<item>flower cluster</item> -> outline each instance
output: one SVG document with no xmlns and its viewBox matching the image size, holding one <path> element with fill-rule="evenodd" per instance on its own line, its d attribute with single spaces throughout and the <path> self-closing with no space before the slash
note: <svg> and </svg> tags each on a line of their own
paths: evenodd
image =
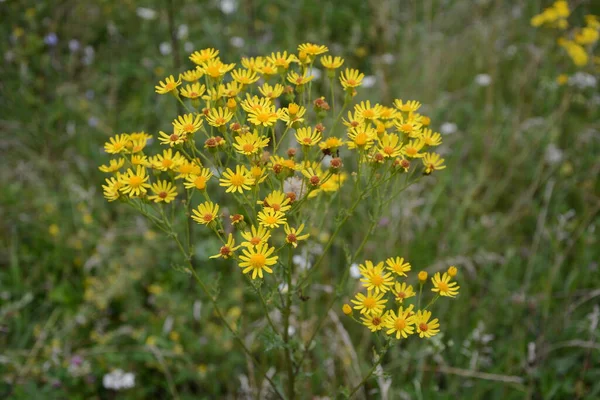
<svg viewBox="0 0 600 400">
<path fill-rule="evenodd" d="M 360 281 L 367 292 L 357 294 L 351 301 L 355 307 L 345 304 L 342 311 L 373 332 L 382 331 L 397 339 L 405 338 L 416 333 L 421 338 L 428 338 L 440 333 L 438 318 L 432 318 L 432 314 L 429 308 L 436 302 L 439 297 L 456 297 L 460 288 L 457 283 L 451 280 L 457 275 L 457 268 L 451 265 L 445 273 L 437 272 L 431 279 L 432 286 L 431 290 L 435 295 L 426 306 L 421 307 L 421 300 L 423 289 L 428 278 L 428 273 L 424 271 L 418 272 L 418 295 L 415 291 L 414 287 L 406 281 L 412 268 L 411 264 L 401 257 L 387 259 L 376 264 L 369 260 L 359 266 L 361 277 Z M 353 315 L 353 308 L 360 312 L 360 320 L 356 319 Z"/>
<path fill-rule="evenodd" d="M 585 26 L 572 29 L 567 31 L 569 27 L 568 18 L 571 14 L 567 1 L 559 0 L 549 7 L 545 9 L 539 14 L 534 16 L 530 21 L 532 26 L 537 27 L 543 26 L 566 32 L 556 40 L 558 45 L 564 49 L 576 67 L 580 68 L 589 64 L 592 52 L 592 47 L 598 40 L 600 36 L 600 22 L 597 16 L 593 15 L 585 15 Z M 567 76 L 561 76 L 558 83 L 566 83 Z M 600 65 L 600 59 L 595 57 L 593 63 Z"/>
</svg>

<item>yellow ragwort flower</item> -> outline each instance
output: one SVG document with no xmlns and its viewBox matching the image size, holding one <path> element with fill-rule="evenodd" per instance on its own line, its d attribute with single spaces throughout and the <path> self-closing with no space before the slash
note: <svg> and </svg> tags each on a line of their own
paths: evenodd
<svg viewBox="0 0 600 400">
<path fill-rule="evenodd" d="M 301 235 L 304 228 L 304 224 L 302 224 L 297 228 L 290 227 L 287 223 L 284 227 L 284 229 L 286 236 L 286 242 L 296 248 L 298 244 L 298 241 L 305 240 L 311 235 L 308 234 Z"/>
<path fill-rule="evenodd" d="M 192 214 L 191 218 L 199 224 L 208 225 L 212 223 L 218 219 L 219 205 L 209 201 L 199 204 L 196 209 L 192 210 Z"/>
<path fill-rule="evenodd" d="M 182 116 L 179 115 L 177 119 L 173 120 L 172 124 L 174 128 L 174 132 L 179 134 L 183 133 L 189 135 L 194 133 L 199 130 L 203 122 L 200 114 L 194 115 L 190 113 Z"/>
<path fill-rule="evenodd" d="M 216 58 L 219 54 L 219 50 L 217 50 L 213 48 L 207 48 L 199 51 L 196 51 L 189 56 L 189 59 L 196 64 L 200 65 L 204 63 L 209 60 Z"/>
<path fill-rule="evenodd" d="M 440 296 L 451 297 L 455 297 L 458 293 L 459 287 L 456 282 L 451 282 L 451 277 L 446 271 L 442 276 L 438 271 L 432 279 L 432 283 L 434 287 L 430 290 L 439 293 Z"/>
<path fill-rule="evenodd" d="M 439 333 L 439 324 L 437 318 L 430 321 L 429 320 L 431 316 L 431 312 L 426 310 L 418 310 L 414 317 L 414 323 L 420 338 L 429 338 Z"/>
<path fill-rule="evenodd" d="M 390 289 L 394 282 L 391 273 L 385 273 L 384 268 L 383 261 L 375 265 L 369 260 L 365 260 L 365 265 L 359 265 L 360 274 L 364 277 L 359 280 L 368 290 L 372 290 L 377 294 L 381 292 L 385 293 Z"/>
<path fill-rule="evenodd" d="M 186 178 L 186 182 L 184 182 L 184 188 L 190 189 L 205 190 L 208 182 L 213 175 L 210 169 L 206 168 L 202 168 L 198 175 L 191 175 Z"/>
<path fill-rule="evenodd" d="M 120 176 L 120 181 L 122 185 L 121 189 L 120 189 L 123 194 L 127 194 L 131 197 L 140 196 L 146 194 L 147 190 L 151 186 L 147 182 L 149 178 L 145 168 L 141 166 L 137 166 L 136 170 L 128 169 L 125 174 Z"/>
<path fill-rule="evenodd" d="M 162 81 L 159 82 L 159 85 L 155 86 L 155 89 L 156 93 L 161 94 L 167 94 L 172 92 L 176 93 L 176 90 L 179 85 L 181 85 L 181 80 L 180 76 L 176 82 L 175 78 L 171 74 L 170 76 L 166 78 L 164 82 Z"/>
<path fill-rule="evenodd" d="M 251 226 L 250 231 L 245 231 L 241 233 L 241 235 L 245 241 L 242 244 L 242 246 L 247 247 L 252 247 L 257 246 L 262 244 L 266 244 L 271 236 L 270 230 L 263 226 Z"/>
<path fill-rule="evenodd" d="M 321 133 L 315 128 L 307 127 L 299 128 L 296 130 L 295 137 L 297 141 L 300 145 L 310 147 L 315 145 L 321 141 L 322 137 Z"/>
<path fill-rule="evenodd" d="M 235 168 L 235 172 L 229 168 L 222 174 L 222 178 L 220 178 L 220 186 L 227 188 L 225 193 L 237 193 L 243 193 L 243 190 L 251 190 L 250 186 L 254 184 L 254 177 L 253 179 L 250 172 L 245 166 L 241 165 L 237 165 Z"/>
<path fill-rule="evenodd" d="M 386 326 L 388 314 L 387 313 L 383 315 L 380 311 L 379 313 L 373 313 L 361 316 L 361 320 L 362 324 L 368 328 L 372 332 L 376 332 L 382 330 Z"/>
<path fill-rule="evenodd" d="M 428 174 L 436 170 L 441 170 L 447 168 L 443 164 L 445 160 L 441 158 L 439 154 L 435 153 L 425 153 L 422 159 L 422 161 L 425 167 L 425 173 Z"/>
<path fill-rule="evenodd" d="M 416 294 L 412 286 L 404 282 L 400 283 L 397 281 L 391 291 L 394 295 L 397 302 L 402 304 L 405 299 L 416 296 Z"/>
<path fill-rule="evenodd" d="M 244 248 L 242 251 L 243 254 L 239 256 L 240 261 L 239 266 L 244 269 L 242 271 L 244 274 L 252 272 L 251 279 L 263 278 L 263 272 L 271 273 L 274 271 L 269 267 L 276 264 L 279 257 L 277 256 L 271 256 L 276 249 L 264 243 L 257 246 Z"/>
<path fill-rule="evenodd" d="M 234 116 L 232 112 L 226 108 L 218 107 L 216 108 L 211 108 L 208 113 L 206 117 L 207 121 L 211 126 L 218 127 L 225 126 Z"/>
<path fill-rule="evenodd" d="M 112 173 L 117 171 L 121 168 L 122 168 L 125 162 L 126 161 L 122 158 L 116 160 L 112 158 L 109 162 L 109 165 L 101 165 L 99 168 L 100 171 L 107 173 Z"/>
<path fill-rule="evenodd" d="M 104 148 L 105 152 L 111 154 L 117 154 L 122 153 L 127 151 L 127 146 L 129 142 L 130 144 L 130 139 L 129 135 L 125 134 L 118 134 L 108 140 L 110 141 L 105 143 Z"/>
<path fill-rule="evenodd" d="M 158 203 L 162 202 L 169 203 L 174 200 L 177 194 L 177 190 L 175 186 L 171 182 L 164 180 L 160 180 L 151 185 L 151 189 L 154 194 L 150 196 L 148 196 L 148 200 Z"/>
<path fill-rule="evenodd" d="M 354 309 L 358 310 L 362 314 L 371 315 L 375 314 L 376 315 L 382 313 L 384 309 L 388 299 L 383 299 L 384 294 L 382 291 L 378 294 L 373 294 L 371 290 L 368 290 L 366 295 L 362 293 L 356 293 L 356 299 L 350 301 L 355 304 Z"/>
<path fill-rule="evenodd" d="M 387 270 L 391 271 L 400 276 L 407 276 L 406 272 L 411 271 L 411 264 L 405 261 L 403 257 L 398 257 L 394 258 L 389 258 L 386 260 Z"/>
<path fill-rule="evenodd" d="M 265 208 L 257 214 L 257 218 L 260 225 L 270 229 L 277 228 L 283 224 L 287 221 L 283 212 L 275 210 L 271 208 Z"/>
<path fill-rule="evenodd" d="M 319 45 L 307 42 L 307 43 L 300 44 L 298 47 L 298 52 L 313 56 L 322 54 L 328 52 L 328 48 L 327 47 L 323 45 Z"/>
<path fill-rule="evenodd" d="M 398 310 L 397 314 L 392 310 L 389 311 L 386 320 L 385 327 L 387 328 L 386 333 L 388 335 L 395 335 L 397 339 L 406 338 L 414 333 L 415 329 L 414 324 L 413 305 L 411 305 L 405 309 L 401 306 Z"/>
<path fill-rule="evenodd" d="M 233 256 L 235 251 L 242 246 L 235 246 L 235 241 L 231 232 L 228 236 L 227 242 L 222 246 L 221 247 L 218 254 L 208 257 L 211 258 L 220 258 L 227 259 Z"/>
<path fill-rule="evenodd" d="M 356 69 L 352 69 L 346 68 L 340 75 L 340 82 L 343 88 L 346 90 L 350 89 L 351 90 L 362 85 L 362 82 L 364 78 L 364 74 Z"/>
</svg>

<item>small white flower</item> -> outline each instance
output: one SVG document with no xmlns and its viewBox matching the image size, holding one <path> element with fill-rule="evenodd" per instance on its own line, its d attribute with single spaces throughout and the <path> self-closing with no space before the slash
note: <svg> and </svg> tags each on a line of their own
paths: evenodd
<svg viewBox="0 0 600 400">
<path fill-rule="evenodd" d="M 184 24 L 183 24 L 179 26 L 177 32 L 177 38 L 180 39 L 185 39 L 188 37 L 189 31 L 188 25 Z"/>
<path fill-rule="evenodd" d="M 393 64 L 395 60 L 395 58 L 393 54 L 390 53 L 386 53 L 381 56 L 381 58 L 383 63 L 389 65 Z"/>
<path fill-rule="evenodd" d="M 544 157 L 545 160 L 548 164 L 553 165 L 557 164 L 561 162 L 563 158 L 563 151 L 553 144 L 550 144 L 546 149 Z"/>
<path fill-rule="evenodd" d="M 172 48 L 170 43 L 166 42 L 162 42 L 159 46 L 160 53 L 163 55 L 169 55 L 171 52 Z"/>
<path fill-rule="evenodd" d="M 445 135 L 447 135 L 455 133 L 457 130 L 457 126 L 455 123 L 449 122 L 444 122 L 440 127 L 440 132 Z"/>
<path fill-rule="evenodd" d="M 492 81 L 491 77 L 487 74 L 479 74 L 475 77 L 475 81 L 477 85 L 484 87 L 486 87 L 490 85 Z"/>
<path fill-rule="evenodd" d="M 245 42 L 243 38 L 236 36 L 234 38 L 233 36 L 230 40 L 231 45 L 236 48 L 240 48 L 244 47 Z"/>
<path fill-rule="evenodd" d="M 295 176 L 286 179 L 283 184 L 284 191 L 285 193 L 292 192 L 296 195 L 297 200 L 301 199 L 306 193 L 307 188 L 303 180 Z"/>
<path fill-rule="evenodd" d="M 287 283 L 281 283 L 278 288 L 279 288 L 280 293 L 282 293 L 283 294 L 288 292 L 288 287 Z"/>
<path fill-rule="evenodd" d="M 103 380 L 103 386 L 107 389 L 118 390 L 127 389 L 131 388 L 135 386 L 135 376 L 132 372 L 127 372 L 127 373 L 120 369 L 117 369 L 108 374 L 104 375 Z"/>
<path fill-rule="evenodd" d="M 237 8 L 237 4 L 236 0 L 221 0 L 220 5 L 220 7 L 221 11 L 225 14 L 231 14 L 235 12 Z"/>
<path fill-rule="evenodd" d="M 372 75 L 367 75 L 369 76 L 365 76 L 362 82 L 362 87 L 367 88 L 369 88 L 373 87 L 376 83 L 376 77 Z"/>
<path fill-rule="evenodd" d="M 190 53 L 194 51 L 195 47 L 193 43 L 188 41 L 189 42 L 185 42 L 184 47 L 185 52 Z"/>
<path fill-rule="evenodd" d="M 69 49 L 71 52 L 75 52 L 79 50 L 80 49 L 80 45 L 79 41 L 75 39 L 71 39 L 68 44 L 69 48 Z"/>
<path fill-rule="evenodd" d="M 597 83 L 597 79 L 593 75 L 583 72 L 577 72 L 569 78 L 569 85 L 577 87 L 581 89 L 591 88 L 595 87 Z"/>
<path fill-rule="evenodd" d="M 316 80 L 320 79 L 322 75 L 322 71 L 320 69 L 313 67 L 311 71 L 312 75 L 313 77 L 314 75 L 314 80 Z"/>
<path fill-rule="evenodd" d="M 350 266 L 350 276 L 355 279 L 357 279 L 361 277 L 360 269 L 359 268 L 358 264 L 354 263 Z"/>
<path fill-rule="evenodd" d="M 150 8 L 140 7 L 139 6 L 136 10 L 136 14 L 141 18 L 145 20 L 151 20 L 155 19 L 157 15 L 156 11 Z"/>
</svg>

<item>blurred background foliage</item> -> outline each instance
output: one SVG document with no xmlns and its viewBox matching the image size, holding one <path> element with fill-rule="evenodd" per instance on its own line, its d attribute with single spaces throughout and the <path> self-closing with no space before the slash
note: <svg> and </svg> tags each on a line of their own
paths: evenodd
<svg viewBox="0 0 600 400">
<path fill-rule="evenodd" d="M 192 67 L 186 55 L 204 47 L 217 47 L 226 61 L 283 50 L 294 51 L 299 43 L 310 41 L 323 44 L 371 77 L 375 85 L 360 92 L 360 98 L 390 102 L 393 98 L 418 99 L 444 136 L 443 152 L 449 168 L 405 193 L 390 208 L 365 250 L 365 258 L 381 259 L 398 254 L 408 258 L 416 269 L 439 270 L 455 263 L 460 268 L 461 296 L 439 305 L 444 334 L 430 341 L 409 341 L 391 353 L 384 363 L 386 374 L 370 381 L 363 395 L 372 398 L 596 398 L 600 395 L 599 262 L 600 158 L 598 70 L 586 70 L 594 85 L 556 84 L 557 75 L 576 73 L 567 55 L 556 46 L 554 33 L 530 27 L 529 18 L 548 5 L 546 1 L 456 0 L 397 1 L 235 0 L 89 0 L 0 0 L 1 31 L 0 106 L 1 191 L 0 196 L 0 390 L 1 398 L 225 398 L 268 397 L 260 377 L 278 360 L 270 349 L 280 346 L 263 328 L 256 300 L 234 268 L 225 262 L 199 263 L 203 274 L 220 280 L 221 300 L 263 363 L 264 371 L 255 371 L 214 316 L 207 301 L 178 265 L 180 258 L 171 244 L 128 208 L 105 202 L 99 189 L 104 177 L 96 168 L 107 160 L 101 145 L 114 133 L 167 130 L 177 111 L 175 103 L 154 93 L 155 81 Z M 345 320 L 337 305 L 325 326 L 325 334 L 305 362 L 301 393 L 334 398 L 339 389 L 353 384 L 371 364 L 371 333 Z M 328 257 L 331 267 L 308 289 L 296 335 L 303 339 L 312 329 L 343 265 L 343 250 L 337 245 Z M 103 387 L 103 376 L 117 368 L 135 373 L 136 387 L 118 392 Z M 585 1 L 577 3 L 572 17 L 576 22 L 589 13 L 600 14 L 600 6 Z M 199 238 L 196 251 L 202 261 L 219 247 L 212 239 Z M 358 245 L 360 225 L 349 223 L 342 237 L 352 246 Z"/>
</svg>

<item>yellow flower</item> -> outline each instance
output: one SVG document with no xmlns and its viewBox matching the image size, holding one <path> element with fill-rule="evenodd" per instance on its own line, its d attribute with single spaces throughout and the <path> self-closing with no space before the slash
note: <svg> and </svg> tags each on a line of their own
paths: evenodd
<svg viewBox="0 0 600 400">
<path fill-rule="evenodd" d="M 324 153 L 329 154 L 333 153 L 340 147 L 344 145 L 344 141 L 339 138 L 335 137 L 329 137 L 324 141 L 319 143 L 319 147 Z"/>
<path fill-rule="evenodd" d="M 281 191 L 277 190 L 267 195 L 263 201 L 259 201 L 256 203 L 261 205 L 265 208 L 271 208 L 276 211 L 287 212 L 291 207 L 289 198 Z"/>
<path fill-rule="evenodd" d="M 274 246 L 269 248 L 268 244 L 262 244 L 254 247 L 249 247 L 242 250 L 243 254 L 239 256 L 240 261 L 239 266 L 244 269 L 242 271 L 244 274 L 252 272 L 252 279 L 256 279 L 256 277 L 263 278 L 263 272 L 271 273 L 274 271 L 269 267 L 276 264 L 279 256 L 271 256 L 275 250 Z"/>
<path fill-rule="evenodd" d="M 207 48 L 199 51 L 196 51 L 189 56 L 189 59 L 196 64 L 200 65 L 206 62 L 207 61 L 217 57 L 220 51 L 213 48 Z"/>
<path fill-rule="evenodd" d="M 260 70 L 264 65 L 264 58 L 259 56 L 260 57 L 242 57 L 241 60 L 242 66 L 252 71 L 259 72 L 260 72 Z"/>
<path fill-rule="evenodd" d="M 420 283 L 422 284 L 426 281 L 428 277 L 428 273 L 425 271 L 420 271 L 418 274 L 418 278 Z"/>
<path fill-rule="evenodd" d="M 321 133 L 315 128 L 305 127 L 303 128 L 299 128 L 296 130 L 295 137 L 298 143 L 304 146 L 313 146 L 317 144 L 322 138 Z"/>
<path fill-rule="evenodd" d="M 254 180 L 254 185 L 257 185 L 261 183 L 267 178 L 266 169 L 265 167 L 261 167 L 258 165 L 253 165 L 250 169 L 250 173 L 252 177 Z"/>
<path fill-rule="evenodd" d="M 449 276 L 452 277 L 456 276 L 458 272 L 457 268 L 454 266 L 450 266 L 447 271 Z"/>
<path fill-rule="evenodd" d="M 355 304 L 354 309 L 359 310 L 361 314 L 371 315 L 375 314 L 376 315 L 382 313 L 384 309 L 388 299 L 383 299 L 384 294 L 383 292 L 374 295 L 369 289 L 366 296 L 362 293 L 356 293 L 356 300 L 351 300 L 352 303 Z"/>
<path fill-rule="evenodd" d="M 200 174 L 201 169 L 201 165 L 199 160 L 188 161 L 188 160 L 182 158 L 182 162 L 174 170 L 179 174 L 174 179 L 185 179 L 191 176 L 195 176 Z"/>
<path fill-rule="evenodd" d="M 413 305 L 411 305 L 405 309 L 401 306 L 398 310 L 397 314 L 392 310 L 389 311 L 386 319 L 385 326 L 387 329 L 385 334 L 392 335 L 396 335 L 396 339 L 405 338 L 414 333 L 415 329 L 414 324 Z"/>
<path fill-rule="evenodd" d="M 417 111 L 421 106 L 421 103 L 417 101 L 411 100 L 404 102 L 400 99 L 395 99 L 394 102 L 394 106 L 400 111 L 408 113 Z"/>
<path fill-rule="evenodd" d="M 387 323 L 387 318 L 388 314 L 382 315 L 380 311 L 379 313 L 372 313 L 369 315 L 365 315 L 361 317 L 362 324 L 366 326 L 371 332 L 376 332 L 382 330 Z"/>
<path fill-rule="evenodd" d="M 218 218 L 219 205 L 209 201 L 207 201 L 198 205 L 197 209 L 192 210 L 192 214 L 191 218 L 199 224 L 208 225 L 210 224 Z"/>
<path fill-rule="evenodd" d="M 138 154 L 136 155 L 132 155 L 130 161 L 132 165 L 141 165 L 145 167 L 151 167 L 151 163 L 149 161 L 147 156 L 142 154 Z"/>
<path fill-rule="evenodd" d="M 385 120 L 389 120 L 394 119 L 398 117 L 398 112 L 395 108 L 383 106 L 381 106 L 380 113 L 380 119 Z"/>
<path fill-rule="evenodd" d="M 373 142 L 377 136 L 377 132 L 369 125 L 362 124 L 355 127 L 350 128 L 348 132 L 348 136 L 350 140 L 347 144 L 349 149 L 357 149 L 364 150 L 368 149 L 372 146 Z"/>
<path fill-rule="evenodd" d="M 188 189 L 192 189 L 205 190 L 209 180 L 213 175 L 211 171 L 207 168 L 202 168 L 198 175 L 191 175 L 186 178 L 186 182 L 184 182 L 184 187 Z"/>
<path fill-rule="evenodd" d="M 294 103 L 290 103 L 287 108 L 281 109 L 280 119 L 286 123 L 286 126 L 291 127 L 295 123 L 303 123 L 304 119 L 303 117 L 306 112 L 306 108 L 298 105 Z"/>
<path fill-rule="evenodd" d="M 558 42 L 559 45 L 565 49 L 575 65 L 580 67 L 587 64 L 589 59 L 588 55 L 585 49 L 580 45 L 572 41 L 560 38 Z"/>
<path fill-rule="evenodd" d="M 151 189 L 154 195 L 148 196 L 148 199 L 157 203 L 162 202 L 169 203 L 174 200 L 177 194 L 177 190 L 171 182 L 166 181 L 158 181 L 151 185 Z"/>
<path fill-rule="evenodd" d="M 438 132 L 434 133 L 431 129 L 424 129 L 422 133 L 422 135 L 421 139 L 426 146 L 437 146 L 441 144 L 442 142 L 441 136 Z"/>
<path fill-rule="evenodd" d="M 110 202 L 117 200 L 120 196 L 120 190 L 123 185 L 117 175 L 117 178 L 113 177 L 105 179 L 107 185 L 102 185 L 104 197 Z"/>
<path fill-rule="evenodd" d="M 201 115 L 194 116 L 192 113 L 180 116 L 172 122 L 175 132 L 180 134 L 183 133 L 187 135 L 192 134 L 199 130 L 202 124 Z"/>
<path fill-rule="evenodd" d="M 199 80 L 199 79 L 203 77 L 204 73 L 200 68 L 196 67 L 195 69 L 189 70 L 181 74 L 181 78 L 186 81 L 189 82 L 195 82 Z"/>
<path fill-rule="evenodd" d="M 220 186 L 227 188 L 226 193 L 234 192 L 243 193 L 243 190 L 251 190 L 250 185 L 254 185 L 254 179 L 249 172 L 245 166 L 236 165 L 235 172 L 229 168 L 222 174 L 223 178 L 220 178 Z"/>
<path fill-rule="evenodd" d="M 312 75 L 308 75 L 308 71 L 305 71 L 303 75 L 299 75 L 298 73 L 294 71 L 290 71 L 287 76 L 287 80 L 291 83 L 296 85 L 297 86 L 301 86 L 307 83 L 313 79 L 315 77 Z"/>
<path fill-rule="evenodd" d="M 232 101 L 243 89 L 243 84 L 240 83 L 235 81 L 233 81 L 228 83 L 224 86 L 220 85 L 220 90 L 222 91 L 222 95 L 231 99 Z"/>
<path fill-rule="evenodd" d="M 283 92 L 284 88 L 281 84 L 278 84 L 278 83 L 273 86 L 269 85 L 268 83 L 264 83 L 263 85 L 258 88 L 260 93 L 265 97 L 271 99 L 275 99 L 281 96 Z"/>
<path fill-rule="evenodd" d="M 120 189 L 123 194 L 129 194 L 130 197 L 139 196 L 146 194 L 148 188 L 150 188 L 150 184 L 146 183 L 149 178 L 147 175 L 145 168 L 141 166 L 137 166 L 135 173 L 132 169 L 128 169 L 126 173 L 120 176 L 120 180 L 122 185 L 121 189 Z"/>
<path fill-rule="evenodd" d="M 269 144 L 270 139 L 266 137 L 259 136 L 258 131 L 255 130 L 254 133 L 246 133 L 235 137 L 236 143 L 232 144 L 238 153 L 243 154 L 249 156 L 256 154 Z"/>
<path fill-rule="evenodd" d="M 342 308 L 344 314 L 347 315 L 351 315 L 353 311 L 352 310 L 351 306 L 348 304 L 344 304 Z"/>
<path fill-rule="evenodd" d="M 166 78 L 164 82 L 160 81 L 158 86 L 155 86 L 155 89 L 156 93 L 161 94 L 167 94 L 171 92 L 175 92 L 177 88 L 181 83 L 181 78 L 179 78 L 176 82 L 172 74 L 170 76 Z"/>
<path fill-rule="evenodd" d="M 208 257 L 211 258 L 222 258 L 227 259 L 232 256 L 233 256 L 233 253 L 241 246 L 235 246 L 235 241 L 232 234 L 231 233 L 228 235 L 228 239 L 226 243 L 222 246 L 221 247 L 219 253 L 215 255 Z"/>
<path fill-rule="evenodd" d="M 185 97 L 191 99 L 197 99 L 201 97 L 205 92 L 206 88 L 204 84 L 201 85 L 201 84 L 197 82 L 190 85 L 186 85 L 184 88 L 180 89 L 180 94 Z"/>
<path fill-rule="evenodd" d="M 250 247 L 257 246 L 262 244 L 266 244 L 271 236 L 271 234 L 269 230 L 263 226 L 254 227 L 256 226 L 251 226 L 251 230 L 240 233 L 245 241 L 241 245 L 245 247 Z"/>
<path fill-rule="evenodd" d="M 103 172 L 110 173 L 118 171 L 124 165 L 125 161 L 123 158 L 117 160 L 113 159 L 109 160 L 109 165 L 100 165 L 99 170 Z"/>
<path fill-rule="evenodd" d="M 341 67 L 344 62 L 344 61 L 341 57 L 335 56 L 337 57 L 327 56 L 323 56 L 319 59 L 323 67 L 330 70 L 334 70 L 340 67 Z"/>
<path fill-rule="evenodd" d="M 419 334 L 420 338 L 429 338 L 439 333 L 439 324 L 437 318 L 430 321 L 429 320 L 431 316 L 431 312 L 426 310 L 418 310 L 416 314 L 413 317 L 414 323 L 416 327 Z"/>
<path fill-rule="evenodd" d="M 252 111 L 248 113 L 248 121 L 254 125 L 258 126 L 262 125 L 266 127 L 272 126 L 276 123 L 279 118 L 280 113 L 276 111 L 274 106 L 269 106 L 257 111 Z"/>
<path fill-rule="evenodd" d="M 289 54 L 285 51 L 282 53 L 279 52 L 275 53 L 271 53 L 271 55 L 266 57 L 268 62 L 274 66 L 275 68 L 288 69 L 291 62 L 298 62 L 297 58 L 293 54 L 287 55 Z M 262 71 L 264 74 L 264 66 Z"/>
<path fill-rule="evenodd" d="M 235 67 L 235 63 L 229 64 L 225 64 L 217 58 L 218 59 L 211 59 L 206 61 L 202 63 L 201 67 L 205 74 L 209 76 L 214 79 L 221 79 L 224 75 Z"/>
<path fill-rule="evenodd" d="M 169 145 L 172 147 L 176 145 L 182 144 L 186 139 L 187 138 L 185 134 L 186 133 L 175 133 L 175 132 L 171 134 L 170 135 L 160 130 L 159 135 L 159 142 L 164 145 Z"/>
<path fill-rule="evenodd" d="M 105 152 L 112 154 L 116 154 L 128 151 L 127 150 L 127 146 L 130 141 L 129 135 L 125 134 L 118 134 L 108 140 L 110 141 L 105 143 L 104 148 Z"/>
<path fill-rule="evenodd" d="M 432 283 L 434 287 L 431 289 L 433 292 L 437 292 L 441 296 L 451 297 L 455 297 L 458 293 L 459 285 L 458 287 L 456 282 L 451 282 L 451 278 L 449 274 L 445 272 L 442 276 L 438 271 L 432 279 Z"/>
<path fill-rule="evenodd" d="M 244 111 L 248 113 L 255 113 L 267 109 L 271 109 L 273 106 L 271 99 L 265 97 L 260 99 L 258 96 L 250 96 L 248 93 L 245 100 L 240 103 Z"/>
<path fill-rule="evenodd" d="M 174 155 L 171 148 L 164 150 L 162 154 L 158 154 L 154 157 L 150 159 L 153 168 L 163 171 L 171 170 L 175 170 L 177 166 L 183 162 L 184 160 L 180 153 L 176 151 Z"/>
<path fill-rule="evenodd" d="M 279 73 L 277 67 L 270 63 L 265 63 L 260 69 L 259 71 L 267 80 L 271 77 Z"/>
<path fill-rule="evenodd" d="M 305 240 L 311 235 L 307 234 L 301 235 L 304 228 L 304 224 L 302 224 L 297 228 L 292 228 L 287 224 L 283 227 L 286 234 L 286 243 L 291 244 L 295 249 L 297 246 L 297 241 Z"/>
<path fill-rule="evenodd" d="M 447 168 L 443 164 L 445 160 L 441 158 L 439 154 L 435 153 L 427 153 L 423 156 L 422 161 L 425 167 L 425 173 L 428 174 L 436 170 L 441 170 Z"/>
<path fill-rule="evenodd" d="M 395 297 L 396 301 L 402 304 L 405 299 L 412 297 L 416 295 L 412 286 L 408 285 L 404 282 L 402 283 L 396 282 L 394 286 L 391 290 Z"/>
<path fill-rule="evenodd" d="M 361 86 L 362 82 L 364 78 L 364 74 L 360 72 L 356 69 L 352 69 L 346 68 L 340 75 L 340 82 L 342 86 L 345 90 L 352 89 Z"/>
<path fill-rule="evenodd" d="M 402 154 L 410 158 L 421 158 L 425 155 L 418 152 L 423 148 L 424 144 L 422 140 L 418 139 L 416 140 L 412 140 L 402 148 Z"/>
<path fill-rule="evenodd" d="M 584 27 L 577 31 L 574 36 L 575 42 L 581 45 L 589 45 L 595 43 L 598 39 L 600 34 L 597 29 L 589 27 Z"/>
<path fill-rule="evenodd" d="M 386 261 L 387 269 L 395 273 L 400 276 L 407 276 L 406 272 L 411 271 L 411 263 L 405 262 L 404 258 L 400 257 L 394 258 L 388 258 Z"/>
<path fill-rule="evenodd" d="M 270 229 L 277 228 L 282 224 L 286 223 L 287 219 L 285 217 L 284 213 L 280 211 L 277 211 L 271 208 L 266 208 L 258 213 L 257 218 L 261 226 L 264 226 Z"/>
<path fill-rule="evenodd" d="M 382 106 L 376 103 L 372 108 L 369 100 L 366 101 L 362 101 L 354 107 L 355 115 L 358 115 L 360 118 L 371 121 L 375 120 L 379 118 Z"/>
<path fill-rule="evenodd" d="M 243 85 L 249 85 L 257 82 L 260 78 L 255 71 L 250 70 L 246 69 L 236 69 L 231 74 L 232 78 L 237 82 Z"/>
<path fill-rule="evenodd" d="M 363 276 L 360 280 L 368 290 L 373 290 L 377 294 L 380 292 L 384 293 L 390 290 L 394 282 L 391 273 L 385 273 L 382 261 L 375 266 L 370 260 L 365 260 L 365 265 L 360 264 L 359 268 L 360 272 Z"/>
<path fill-rule="evenodd" d="M 402 154 L 402 145 L 399 136 L 395 134 L 389 134 L 385 133 L 381 139 L 378 146 L 379 148 L 379 153 L 385 158 L 393 158 L 398 156 Z"/>
<path fill-rule="evenodd" d="M 348 111 L 348 119 L 342 118 L 342 121 L 344 125 L 350 128 L 356 128 L 362 125 L 364 125 L 364 119 L 357 113 L 352 114 L 352 111 Z"/>
<path fill-rule="evenodd" d="M 298 52 L 313 56 L 321 54 L 328 52 L 328 48 L 327 47 L 323 45 L 319 45 L 311 43 L 303 43 L 305 44 L 300 44 L 298 47 Z"/>
<path fill-rule="evenodd" d="M 394 122 L 396 129 L 403 134 L 411 138 L 416 138 L 420 137 L 422 133 L 421 131 L 422 125 L 419 119 L 415 118 L 414 114 L 409 114 L 408 117 L 401 116 L 396 120 Z"/>
<path fill-rule="evenodd" d="M 217 108 L 211 108 L 207 116 L 206 117 L 207 121 L 211 126 L 218 127 L 224 126 L 233 118 L 233 114 L 230 110 L 226 108 L 219 107 Z"/>
<path fill-rule="evenodd" d="M 569 80 L 569 76 L 565 74 L 560 74 L 556 79 L 557 83 L 561 86 L 567 84 Z"/>
</svg>

